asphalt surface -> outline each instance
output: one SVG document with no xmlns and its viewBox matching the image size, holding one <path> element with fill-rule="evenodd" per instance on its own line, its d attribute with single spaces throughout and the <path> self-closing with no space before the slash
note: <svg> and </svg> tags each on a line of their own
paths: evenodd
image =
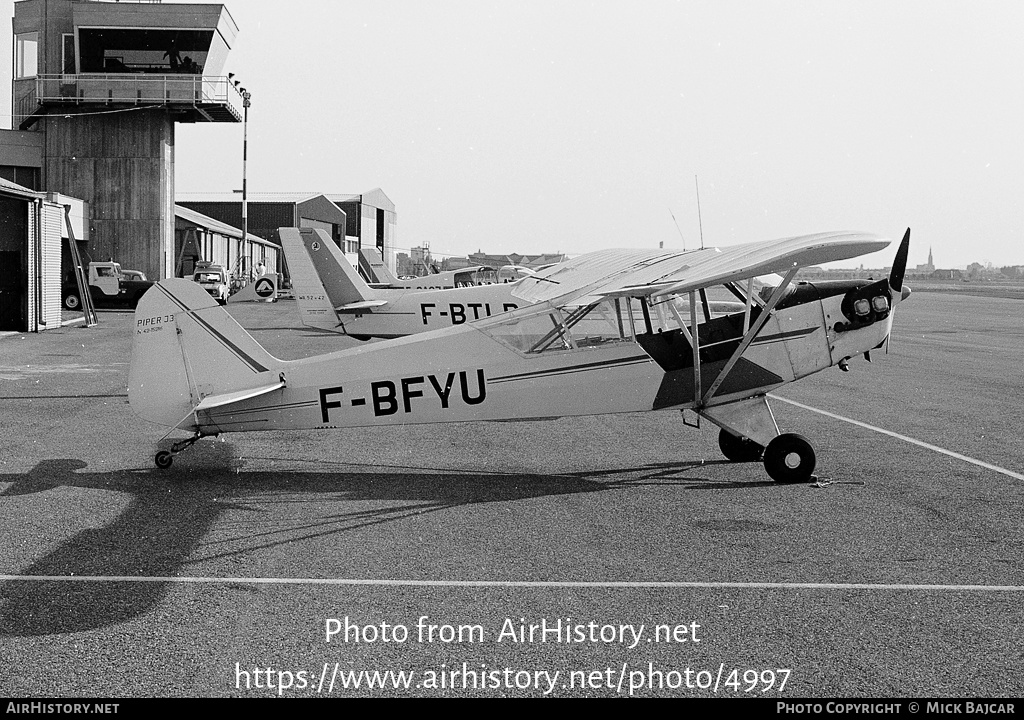
<svg viewBox="0 0 1024 720">
<path fill-rule="evenodd" d="M 687 429 L 676 411 L 534 422 L 417 426 L 323 432 L 246 433 L 202 440 L 164 472 L 152 465 L 161 430 L 133 416 L 125 395 L 132 313 L 100 310 L 100 324 L 0 339 L 0 695 L 43 697 L 260 696 L 512 696 L 1013 697 L 1024 695 L 1024 660 L 1019 639 L 1024 593 L 1020 350 L 1024 337 L 1020 300 L 917 293 L 899 309 L 891 352 L 787 386 L 777 395 L 996 466 L 995 470 L 782 401 L 772 403 L 780 426 L 811 439 L 818 454 L 818 485 L 774 485 L 759 464 L 725 463 L 717 449 L 717 428 Z M 293 301 L 228 307 L 273 354 L 290 359 L 353 345 L 354 341 L 299 328 Z M 372 689 L 358 671 L 415 673 Z M 543 620 L 550 632 L 528 636 Z"/>
</svg>

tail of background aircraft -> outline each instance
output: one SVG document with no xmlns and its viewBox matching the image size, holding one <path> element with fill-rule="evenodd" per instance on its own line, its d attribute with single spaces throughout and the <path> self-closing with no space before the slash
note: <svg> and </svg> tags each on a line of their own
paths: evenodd
<svg viewBox="0 0 1024 720">
<path fill-rule="evenodd" d="M 392 274 L 383 260 L 379 251 L 375 248 L 362 248 L 360 251 L 361 259 L 369 268 L 375 282 L 396 287 L 400 286 L 399 279 Z"/>
<path fill-rule="evenodd" d="M 193 431 L 197 430 L 196 411 L 219 406 L 264 393 L 282 386 L 281 370 L 285 363 L 270 355 L 221 307 L 197 284 L 186 279 L 172 278 L 159 282 L 146 292 L 136 308 L 128 384 L 128 397 L 133 411 L 146 420 L 171 428 Z"/>
<path fill-rule="evenodd" d="M 280 228 L 279 233 L 290 271 L 293 292 L 298 302 L 301 320 L 304 325 L 335 331 L 341 329 L 336 309 L 358 303 L 377 304 L 379 294 L 365 283 L 327 234 L 321 230 L 310 229 Z"/>
<path fill-rule="evenodd" d="M 228 303 L 251 302 L 273 302 L 277 300 L 278 294 L 278 278 L 277 273 L 268 273 L 261 276 L 228 298 Z"/>
</svg>

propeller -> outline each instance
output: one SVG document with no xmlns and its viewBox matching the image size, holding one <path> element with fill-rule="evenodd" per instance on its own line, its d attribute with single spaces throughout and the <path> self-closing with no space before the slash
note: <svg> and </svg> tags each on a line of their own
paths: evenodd
<svg viewBox="0 0 1024 720">
<path fill-rule="evenodd" d="M 900 301 L 907 299 L 911 293 L 911 287 L 903 285 L 909 252 L 910 236 L 910 228 L 907 228 L 894 260 L 889 279 L 889 284 L 893 295 L 900 294 Z M 885 351 L 888 355 L 891 331 L 885 338 Z M 870 356 L 865 352 L 865 356 L 870 363 Z"/>
<path fill-rule="evenodd" d="M 909 251 L 910 235 L 910 227 L 906 231 L 896 255 L 889 278 L 889 285 L 893 292 L 901 294 L 901 299 L 905 299 L 910 293 L 909 286 L 904 292 L 903 281 L 905 275 Z"/>
</svg>

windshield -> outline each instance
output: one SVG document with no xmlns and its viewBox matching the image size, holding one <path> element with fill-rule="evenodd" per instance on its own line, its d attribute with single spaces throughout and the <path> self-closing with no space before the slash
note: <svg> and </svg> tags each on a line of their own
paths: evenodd
<svg viewBox="0 0 1024 720">
<path fill-rule="evenodd" d="M 456 273 L 454 279 L 454 287 L 460 287 L 477 286 L 487 284 L 495 284 L 497 281 L 497 272 L 494 268 L 483 267 L 473 271 Z"/>
<path fill-rule="evenodd" d="M 196 273 L 194 277 L 194 282 L 205 283 L 214 283 L 223 282 L 222 274 L 216 273 L 204 272 L 202 273 Z"/>
</svg>

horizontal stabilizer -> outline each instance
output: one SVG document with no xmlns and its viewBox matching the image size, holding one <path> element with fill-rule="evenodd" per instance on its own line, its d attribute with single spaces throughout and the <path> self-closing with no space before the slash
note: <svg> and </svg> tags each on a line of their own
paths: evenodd
<svg viewBox="0 0 1024 720">
<path fill-rule="evenodd" d="M 239 402 L 266 394 L 285 387 L 286 383 L 281 381 L 276 383 L 262 387 L 239 391 L 207 396 L 199 403 L 194 408 L 196 412 L 224 406 Z"/>
<path fill-rule="evenodd" d="M 366 301 L 351 303 L 337 307 L 335 310 L 340 313 L 356 313 L 368 310 L 372 310 L 372 308 L 383 306 L 387 304 L 387 300 L 368 300 Z"/>
</svg>

